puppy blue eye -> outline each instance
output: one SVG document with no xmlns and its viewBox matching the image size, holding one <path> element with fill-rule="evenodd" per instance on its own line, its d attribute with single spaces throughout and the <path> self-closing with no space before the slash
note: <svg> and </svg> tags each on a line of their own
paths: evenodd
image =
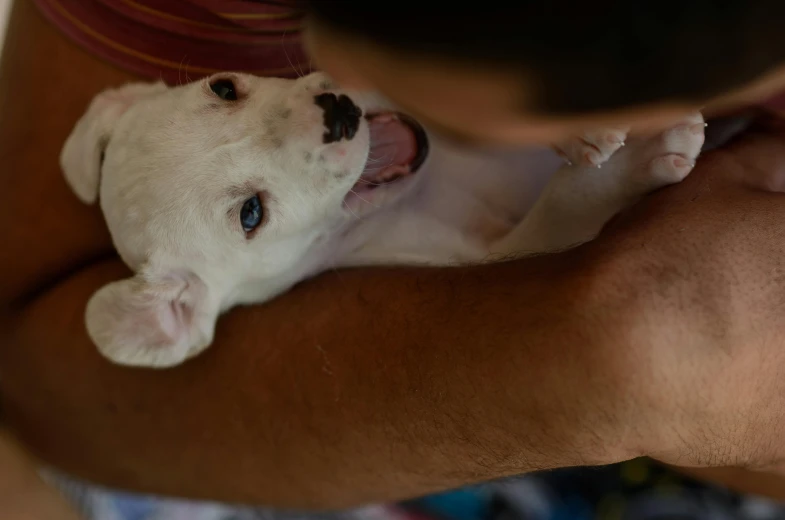
<svg viewBox="0 0 785 520">
<path fill-rule="evenodd" d="M 263 210 L 261 200 L 258 194 L 253 197 L 245 201 L 241 209 L 240 216 L 241 223 L 243 230 L 247 233 L 249 233 L 256 229 L 261 224 L 263 217 Z"/>
<path fill-rule="evenodd" d="M 225 79 L 217 80 L 210 83 L 210 88 L 220 99 L 228 101 L 235 101 L 238 99 L 236 89 L 234 84 L 231 80 Z"/>
</svg>

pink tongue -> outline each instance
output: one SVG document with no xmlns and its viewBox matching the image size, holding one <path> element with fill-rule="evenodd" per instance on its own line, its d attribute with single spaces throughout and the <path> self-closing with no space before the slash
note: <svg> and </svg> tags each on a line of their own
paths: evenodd
<svg viewBox="0 0 785 520">
<path fill-rule="evenodd" d="M 362 176 L 367 177 L 379 175 L 391 166 L 407 166 L 415 159 L 417 151 L 417 144 L 415 135 L 409 127 L 398 119 L 383 116 L 379 116 L 370 120 L 369 126 L 370 130 L 370 140 L 371 144 L 368 163 Z"/>
</svg>

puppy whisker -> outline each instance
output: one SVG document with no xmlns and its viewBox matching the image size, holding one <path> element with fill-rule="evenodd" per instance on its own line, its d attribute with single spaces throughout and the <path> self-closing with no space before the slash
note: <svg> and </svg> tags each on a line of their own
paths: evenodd
<svg viewBox="0 0 785 520">
<path fill-rule="evenodd" d="M 178 65 L 177 74 L 178 72 L 177 86 L 182 86 L 183 84 L 181 75 L 183 62 L 185 59 L 185 55 L 183 55 Z"/>
<path fill-rule="evenodd" d="M 354 210 L 353 211 L 349 205 L 344 205 L 349 212 L 359 221 L 362 221 L 362 218 L 358 216 L 356 212 Z M 350 190 L 350 192 L 356 195 L 356 194 L 357 193 L 352 190 Z"/>
<path fill-rule="evenodd" d="M 300 77 L 304 77 L 306 74 L 303 69 L 302 66 L 302 64 L 298 58 L 297 62 L 298 70 L 299 68 Z"/>
<path fill-rule="evenodd" d="M 375 186 L 390 185 L 399 182 L 403 180 L 403 176 L 398 178 L 384 182 L 377 182 L 369 181 L 365 179 L 358 179 L 358 183 L 365 184 L 363 185 Z"/>
<path fill-rule="evenodd" d="M 191 83 L 192 81 L 190 77 L 188 72 L 190 63 L 190 59 L 189 61 L 185 63 L 185 68 L 184 72 L 186 80 L 187 83 Z"/>
<path fill-rule="evenodd" d="M 380 162 L 386 160 L 390 158 L 394 152 L 394 150 L 390 152 L 381 157 L 374 157 L 369 154 L 369 156 L 367 160 L 369 162 Z"/>
<path fill-rule="evenodd" d="M 381 207 L 375 204 L 374 204 L 361 196 L 355 191 L 352 189 L 350 189 L 350 192 L 356 196 L 359 199 L 367 204 L 368 204 L 378 209 Z"/>
<path fill-rule="evenodd" d="M 297 69 L 294 65 L 289 55 L 286 47 L 286 43 L 285 39 L 286 35 L 286 31 L 284 31 L 283 35 L 282 33 L 281 43 L 284 54 L 292 70 L 298 78 L 302 78 L 303 76 L 302 72 Z"/>
<path fill-rule="evenodd" d="M 366 163 L 370 164 L 374 164 L 382 162 L 384 158 L 376 159 L 372 158 L 368 158 L 366 161 Z"/>
</svg>

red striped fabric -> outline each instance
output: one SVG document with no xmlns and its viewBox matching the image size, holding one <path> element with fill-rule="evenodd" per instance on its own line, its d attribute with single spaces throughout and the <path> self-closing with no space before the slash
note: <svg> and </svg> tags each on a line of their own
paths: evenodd
<svg viewBox="0 0 785 520">
<path fill-rule="evenodd" d="M 300 44 L 301 13 L 291 0 L 267 3 L 244 0 L 34 0 L 44 15 L 71 38 L 91 52 L 116 65 L 151 78 L 160 78 L 171 84 L 192 80 L 220 71 L 240 71 L 266 76 L 295 77 L 307 72 L 310 66 Z"/>
</svg>

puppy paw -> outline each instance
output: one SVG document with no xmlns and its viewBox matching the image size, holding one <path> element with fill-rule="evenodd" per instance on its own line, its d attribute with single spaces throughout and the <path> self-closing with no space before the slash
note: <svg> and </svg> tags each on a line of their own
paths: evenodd
<svg viewBox="0 0 785 520">
<path fill-rule="evenodd" d="M 699 112 L 685 118 L 673 126 L 653 137 L 636 140 L 632 140 L 619 157 L 626 165 L 627 173 L 643 191 L 647 192 L 671 184 L 681 182 L 692 170 L 704 144 L 706 123 Z"/>
<path fill-rule="evenodd" d="M 588 176 L 593 179 L 595 190 L 606 194 L 607 200 L 620 202 L 624 204 L 661 187 L 680 182 L 691 172 L 700 153 L 705 139 L 705 123 L 700 113 L 694 113 L 655 135 L 647 136 L 630 136 L 625 146 L 614 154 L 603 166 L 600 172 L 586 166 L 576 168 L 584 176 Z"/>
<path fill-rule="evenodd" d="M 581 135 L 573 137 L 556 146 L 556 150 L 569 165 L 599 167 L 605 162 L 624 145 L 627 137 L 628 129 L 624 128 L 603 128 L 586 132 Z"/>
</svg>

